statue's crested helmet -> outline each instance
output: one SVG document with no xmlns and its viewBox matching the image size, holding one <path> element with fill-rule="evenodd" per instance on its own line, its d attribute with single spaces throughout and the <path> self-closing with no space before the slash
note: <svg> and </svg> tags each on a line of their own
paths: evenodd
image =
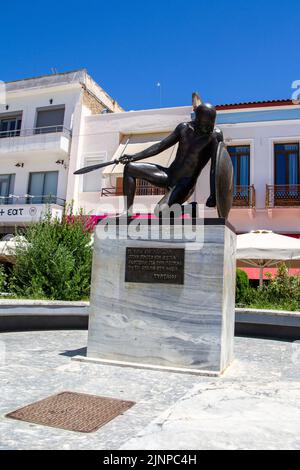
<svg viewBox="0 0 300 470">
<path fill-rule="evenodd" d="M 215 123 L 217 114 L 216 109 L 212 104 L 208 103 L 204 103 L 200 105 L 195 109 L 195 117 L 197 121 L 200 121 L 210 123 L 214 125 Z"/>
</svg>

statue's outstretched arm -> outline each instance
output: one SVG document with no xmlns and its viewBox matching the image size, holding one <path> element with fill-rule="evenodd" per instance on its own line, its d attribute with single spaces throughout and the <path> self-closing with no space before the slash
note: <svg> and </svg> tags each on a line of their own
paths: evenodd
<svg viewBox="0 0 300 470">
<path fill-rule="evenodd" d="M 157 155 L 169 148 L 173 146 L 179 141 L 180 135 L 180 131 L 182 124 L 180 124 L 171 134 L 160 142 L 151 146 L 143 151 L 130 156 L 131 155 L 123 155 L 120 159 L 120 163 L 124 163 L 141 160 L 143 159 L 152 157 Z"/>
</svg>

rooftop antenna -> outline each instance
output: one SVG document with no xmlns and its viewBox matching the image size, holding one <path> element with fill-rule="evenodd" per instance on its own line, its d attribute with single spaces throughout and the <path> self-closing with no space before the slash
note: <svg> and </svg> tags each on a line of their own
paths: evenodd
<svg viewBox="0 0 300 470">
<path fill-rule="evenodd" d="M 159 97 L 160 107 L 162 107 L 162 87 L 161 82 L 157 82 L 156 86 L 159 90 Z"/>
</svg>

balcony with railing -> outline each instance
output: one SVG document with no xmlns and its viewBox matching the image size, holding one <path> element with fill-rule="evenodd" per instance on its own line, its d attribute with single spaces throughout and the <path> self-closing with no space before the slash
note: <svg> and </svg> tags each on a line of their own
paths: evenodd
<svg viewBox="0 0 300 470">
<path fill-rule="evenodd" d="M 0 134 L 0 155 L 7 154 L 5 153 L 12 154 L 29 153 L 36 151 L 48 150 L 52 152 L 62 153 L 63 154 L 68 153 L 71 136 L 71 131 L 63 126 L 59 125 L 57 126 L 53 126 L 39 127 L 28 129 L 1 131 Z"/>
<path fill-rule="evenodd" d="M 164 195 L 166 191 L 164 188 L 159 188 L 152 185 L 146 181 L 141 180 L 137 180 L 136 195 L 137 196 L 151 196 Z M 101 192 L 101 197 L 121 196 L 123 193 L 121 189 L 120 190 L 121 186 L 120 184 L 119 187 L 111 187 L 103 188 Z"/>
<path fill-rule="evenodd" d="M 300 207 L 300 185 L 266 185 L 266 206 L 268 209 L 284 207 Z"/>
<path fill-rule="evenodd" d="M 139 196 L 152 196 L 163 195 L 166 193 L 166 189 L 162 188 L 156 187 L 152 185 L 146 181 L 142 180 L 137 180 L 136 195 Z"/>
<path fill-rule="evenodd" d="M 39 196 L 26 194 L 22 196 L 13 195 L 5 196 L 0 196 L 0 205 L 39 205 L 56 205 L 64 207 L 65 205 L 65 200 L 56 196 L 48 195 L 43 195 Z"/>
<path fill-rule="evenodd" d="M 236 186 L 234 190 L 233 201 L 233 207 L 238 208 L 255 208 L 256 193 L 254 185 L 248 186 Z M 151 196 L 164 195 L 166 191 L 164 188 L 160 188 L 156 187 L 145 181 L 139 180 L 137 181 L 136 196 Z M 102 189 L 101 193 L 101 197 L 121 196 L 123 192 L 114 187 L 107 187 Z"/>
<path fill-rule="evenodd" d="M 235 186 L 233 196 L 233 207 L 238 208 L 248 208 L 253 209 L 255 208 L 256 200 L 256 193 L 254 185 L 250 185 L 248 186 Z"/>
<path fill-rule="evenodd" d="M 116 187 L 105 187 L 107 188 L 102 188 L 101 193 L 101 197 L 107 197 L 116 196 L 118 195 L 116 191 Z"/>
<path fill-rule="evenodd" d="M 255 208 L 256 194 L 255 187 L 252 185 L 248 186 L 236 186 L 234 190 L 233 205 L 234 208 L 246 208 L 253 209 Z M 153 196 L 164 195 L 166 191 L 164 188 L 155 187 L 145 181 L 137 180 L 137 184 L 136 193 L 137 196 Z M 101 193 L 101 197 L 121 196 L 123 194 L 121 190 L 114 187 L 107 187 L 102 189 Z"/>
</svg>

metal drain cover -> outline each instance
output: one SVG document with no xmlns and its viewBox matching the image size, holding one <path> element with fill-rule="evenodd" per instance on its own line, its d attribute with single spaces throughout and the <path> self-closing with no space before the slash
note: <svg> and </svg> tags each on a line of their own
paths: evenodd
<svg viewBox="0 0 300 470">
<path fill-rule="evenodd" d="M 127 410 L 132 407 L 135 403 L 131 401 L 127 401 L 79 393 L 67 392 L 62 392 L 19 409 L 6 415 L 6 417 L 18 420 L 77 432 L 88 433 L 96 431 L 101 427 Z"/>
</svg>

